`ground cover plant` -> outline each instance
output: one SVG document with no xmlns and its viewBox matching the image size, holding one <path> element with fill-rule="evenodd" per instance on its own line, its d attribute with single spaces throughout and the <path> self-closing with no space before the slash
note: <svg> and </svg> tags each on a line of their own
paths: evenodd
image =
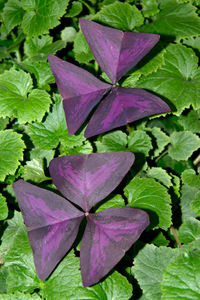
<svg viewBox="0 0 200 300">
<path fill-rule="evenodd" d="M 199 173 L 200 159 L 200 75 L 199 66 L 200 36 L 199 1 L 186 0 L 118 1 L 109 0 L 99 1 L 32 1 L 2 0 L 0 4 L 1 20 L 0 59 L 0 175 L 1 184 L 0 207 L 1 231 L 0 260 L 0 299 L 136 299 L 199 299 L 200 289 L 200 220 L 200 177 Z M 12 186 L 18 179 L 23 179 L 35 186 L 48 190 L 61 196 L 54 185 L 49 172 L 49 163 L 54 158 L 78 154 L 104 153 L 105 152 L 132 152 L 135 156 L 135 162 L 120 184 L 112 192 L 109 196 L 94 207 L 95 213 L 121 207 L 143 209 L 149 216 L 150 224 L 117 265 L 98 283 L 86 288 L 82 285 L 80 269 L 80 250 L 84 224 L 68 254 L 45 281 L 41 281 L 37 276 L 25 225 Z M 89 19 L 103 25 L 128 32 L 140 32 L 160 34 L 160 42 L 134 67 L 120 79 L 117 86 L 129 89 L 136 88 L 144 89 L 159 97 L 171 107 L 171 113 L 147 117 L 108 132 L 89 138 L 83 137 L 88 119 L 74 135 L 69 135 L 61 98 L 47 60 L 48 54 L 53 54 L 88 71 L 103 82 L 110 84 L 110 79 L 101 69 L 95 60 L 79 26 L 79 18 Z"/>
</svg>

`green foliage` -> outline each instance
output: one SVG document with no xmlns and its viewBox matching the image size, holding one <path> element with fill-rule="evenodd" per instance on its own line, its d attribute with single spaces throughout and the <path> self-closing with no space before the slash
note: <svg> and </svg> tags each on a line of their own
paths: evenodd
<svg viewBox="0 0 200 300">
<path fill-rule="evenodd" d="M 150 300 L 153 299 L 157 300 L 161 299 L 161 291 L 160 286 L 162 279 L 162 274 L 165 267 L 175 258 L 177 251 L 174 249 L 163 247 L 157 247 L 153 245 L 149 245 L 147 244 L 140 252 L 136 257 L 134 262 L 134 266 L 132 270 L 136 277 L 140 285 L 143 290 L 145 297 Z"/>
<path fill-rule="evenodd" d="M 127 197 L 129 206 L 144 209 L 149 213 L 151 221 L 151 226 L 166 229 L 171 225 L 171 208 L 170 206 L 171 200 L 165 188 L 157 182 L 152 179 L 142 178 L 135 178 L 124 188 L 125 196 Z"/>
<path fill-rule="evenodd" d="M 200 73 L 199 68 L 200 46 L 200 0 L 130 0 L 126 1 L 112 0 L 49 0 L 0 0 L 0 134 L 0 300 L 52 300 L 56 299 L 71 300 L 83 299 L 102 300 L 109 299 L 161 300 L 199 299 L 200 290 L 199 281 L 200 194 Z M 23 221 L 12 186 L 13 182 L 21 178 L 39 186 L 55 190 L 49 174 L 49 164 L 53 157 L 75 154 L 86 154 L 94 152 L 116 152 L 129 151 L 135 153 L 135 161 L 130 171 L 113 193 L 94 207 L 94 211 L 100 211 L 112 207 L 122 207 L 126 205 L 143 209 L 150 215 L 150 225 L 117 266 L 99 283 L 91 287 L 83 288 L 80 275 L 79 242 L 76 242 L 76 251 L 71 250 L 67 256 L 61 261 L 46 281 L 39 280 L 35 271 L 32 253 Z M 84 133 L 88 119 L 76 134 L 69 136 L 62 104 L 47 58 L 50 53 L 85 69 L 101 80 L 110 83 L 109 79 L 97 63 L 80 29 L 79 18 L 86 18 L 107 26 L 125 31 L 160 33 L 160 41 L 141 61 L 116 84 L 125 88 L 143 88 L 159 96 L 170 105 L 171 113 L 146 118 L 101 135 L 86 139 Z"/>
<path fill-rule="evenodd" d="M 3 131 L 0 131 L 0 181 L 2 181 L 5 179 L 6 175 L 10 174 L 14 175 L 15 172 L 20 163 L 21 160 L 23 160 L 23 151 L 25 147 L 24 143 L 21 138 L 21 135 L 11 130 L 7 130 Z"/>
<path fill-rule="evenodd" d="M 143 17 L 141 13 L 137 8 L 137 7 L 128 3 L 122 3 L 117 1 L 112 4 L 103 7 L 96 15 L 93 19 L 100 22 L 105 24 L 106 25 L 120 29 L 124 31 L 132 31 L 135 27 L 140 26 L 143 24 Z"/>
</svg>

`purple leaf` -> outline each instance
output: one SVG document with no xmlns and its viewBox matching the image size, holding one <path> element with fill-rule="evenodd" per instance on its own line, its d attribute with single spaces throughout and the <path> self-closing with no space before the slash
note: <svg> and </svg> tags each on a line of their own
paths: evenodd
<svg viewBox="0 0 200 300">
<path fill-rule="evenodd" d="M 77 209 L 65 199 L 52 192 L 45 190 L 21 180 L 19 180 L 13 184 L 14 191 L 17 197 L 23 216 L 25 224 L 28 229 L 28 236 L 33 252 L 35 266 L 38 276 L 41 280 L 45 280 L 50 274 L 61 259 L 71 247 L 77 235 L 80 223 L 85 214 Z"/>
<path fill-rule="evenodd" d="M 110 85 L 102 82 L 96 78 L 88 72 L 72 64 L 62 60 L 53 55 L 49 55 L 48 59 L 60 93 L 63 99 L 63 104 L 67 120 L 68 130 L 69 135 L 74 134 L 79 127 L 80 127 L 87 117 L 93 108 L 100 100 L 103 96 L 111 87 Z"/>
<path fill-rule="evenodd" d="M 88 223 L 82 240 L 80 254 L 80 261 L 83 285 L 86 287 L 95 284 L 103 277 L 118 263 L 125 253 L 140 236 L 149 223 L 148 215 L 143 210 L 126 207 L 121 208 L 111 208 L 95 214 L 90 214 L 87 218 Z"/>
<path fill-rule="evenodd" d="M 153 94 L 142 89 L 134 88 L 127 88 L 115 87 L 107 97 L 100 104 L 90 120 L 87 128 L 85 132 L 85 137 L 90 137 L 110 130 L 124 125 L 131 122 L 135 121 L 150 115 L 162 113 L 171 111 L 168 105 L 158 97 Z"/>
<path fill-rule="evenodd" d="M 100 25 L 100 24 L 84 19 L 80 19 L 80 23 L 82 31 L 88 43 L 95 58 L 101 67 L 105 72 L 108 76 L 114 85 L 124 74 L 125 74 L 131 69 L 150 51 L 159 40 L 160 36 L 156 34 L 142 33 L 123 32 L 119 30 Z"/>
<path fill-rule="evenodd" d="M 86 213 L 97 203 L 103 199 L 112 191 L 116 188 L 130 168 L 134 160 L 134 155 L 129 152 L 117 152 L 115 153 L 98 153 L 87 155 L 75 155 L 59 157 L 54 159 L 50 162 L 49 170 L 54 183 L 60 192 L 67 198 L 81 207 Z"/>
</svg>

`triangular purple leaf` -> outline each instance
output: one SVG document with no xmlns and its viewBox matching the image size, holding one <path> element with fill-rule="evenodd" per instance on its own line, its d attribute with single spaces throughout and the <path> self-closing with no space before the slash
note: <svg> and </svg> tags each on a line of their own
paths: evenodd
<svg viewBox="0 0 200 300">
<path fill-rule="evenodd" d="M 91 119 L 85 132 L 85 137 L 90 137 L 110 130 L 124 125 L 126 124 L 154 114 L 169 112 L 170 110 L 169 106 L 162 100 L 158 97 L 153 94 L 142 89 L 134 88 L 127 88 L 115 87 L 105 99 L 100 104 L 97 109 L 94 113 Z"/>
<path fill-rule="evenodd" d="M 95 214 L 90 214 L 87 219 L 88 221 L 81 244 L 80 257 L 81 270 L 83 285 L 86 287 L 95 284 L 103 277 L 118 263 L 125 253 L 140 236 L 149 223 L 148 215 L 143 210 L 126 207 L 120 208 L 111 208 Z"/>
<path fill-rule="evenodd" d="M 61 259 L 71 247 L 77 235 L 80 223 L 85 214 L 77 209 L 65 199 L 56 194 L 33 185 L 22 180 L 19 180 L 13 184 L 14 191 L 17 197 L 23 216 L 26 227 L 27 225 L 29 239 L 33 252 L 35 266 L 38 276 L 41 280 L 45 280 L 51 273 Z"/>
<path fill-rule="evenodd" d="M 160 36 L 156 34 L 142 33 L 123 32 L 119 30 L 100 25 L 100 24 L 84 19 L 80 19 L 80 23 L 82 31 L 98 63 L 108 76 L 114 85 L 126 72 L 127 72 L 137 64 L 154 46 L 159 40 Z"/>
<path fill-rule="evenodd" d="M 110 85 L 102 82 L 96 78 L 88 72 L 72 64 L 62 60 L 53 55 L 49 55 L 48 59 L 60 93 L 63 99 L 64 99 L 63 104 L 66 115 L 67 123 L 70 135 L 76 132 L 76 131 L 82 124 L 86 119 L 89 114 L 95 105 L 99 102 L 102 97 L 111 87 Z"/>
<path fill-rule="evenodd" d="M 112 191 L 116 188 L 130 168 L 134 160 L 134 155 L 129 152 L 117 152 L 115 153 L 98 153 L 87 155 L 75 155 L 59 157 L 52 160 L 49 167 L 51 176 L 55 185 L 62 194 L 67 198 L 81 207 L 86 213 L 97 203 L 103 199 Z"/>
</svg>

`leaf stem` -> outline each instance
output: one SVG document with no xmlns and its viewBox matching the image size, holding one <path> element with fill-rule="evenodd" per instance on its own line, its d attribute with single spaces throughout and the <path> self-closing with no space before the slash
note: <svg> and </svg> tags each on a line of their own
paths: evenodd
<svg viewBox="0 0 200 300">
<path fill-rule="evenodd" d="M 129 134 L 133 133 L 132 132 L 132 130 L 129 124 L 127 122 L 126 127 L 126 128 Z"/>
<path fill-rule="evenodd" d="M 18 50 L 17 48 L 16 53 L 17 60 L 20 64 L 21 60 L 21 55 L 19 49 Z"/>
<path fill-rule="evenodd" d="M 83 0 L 80 0 L 81 3 L 87 7 L 90 13 L 94 15 L 95 14 L 95 10 L 88 4 Z"/>
<path fill-rule="evenodd" d="M 195 166 L 199 164 L 200 162 L 200 153 L 193 162 L 193 163 Z"/>
<path fill-rule="evenodd" d="M 178 248 L 181 248 L 181 242 L 179 241 L 177 233 L 174 227 L 172 225 L 171 227 L 171 231 L 173 235 L 178 246 Z"/>
<path fill-rule="evenodd" d="M 155 162 L 156 162 L 162 157 L 166 154 L 167 154 L 168 150 L 169 149 L 166 150 L 159 155 L 156 159 Z"/>
</svg>

